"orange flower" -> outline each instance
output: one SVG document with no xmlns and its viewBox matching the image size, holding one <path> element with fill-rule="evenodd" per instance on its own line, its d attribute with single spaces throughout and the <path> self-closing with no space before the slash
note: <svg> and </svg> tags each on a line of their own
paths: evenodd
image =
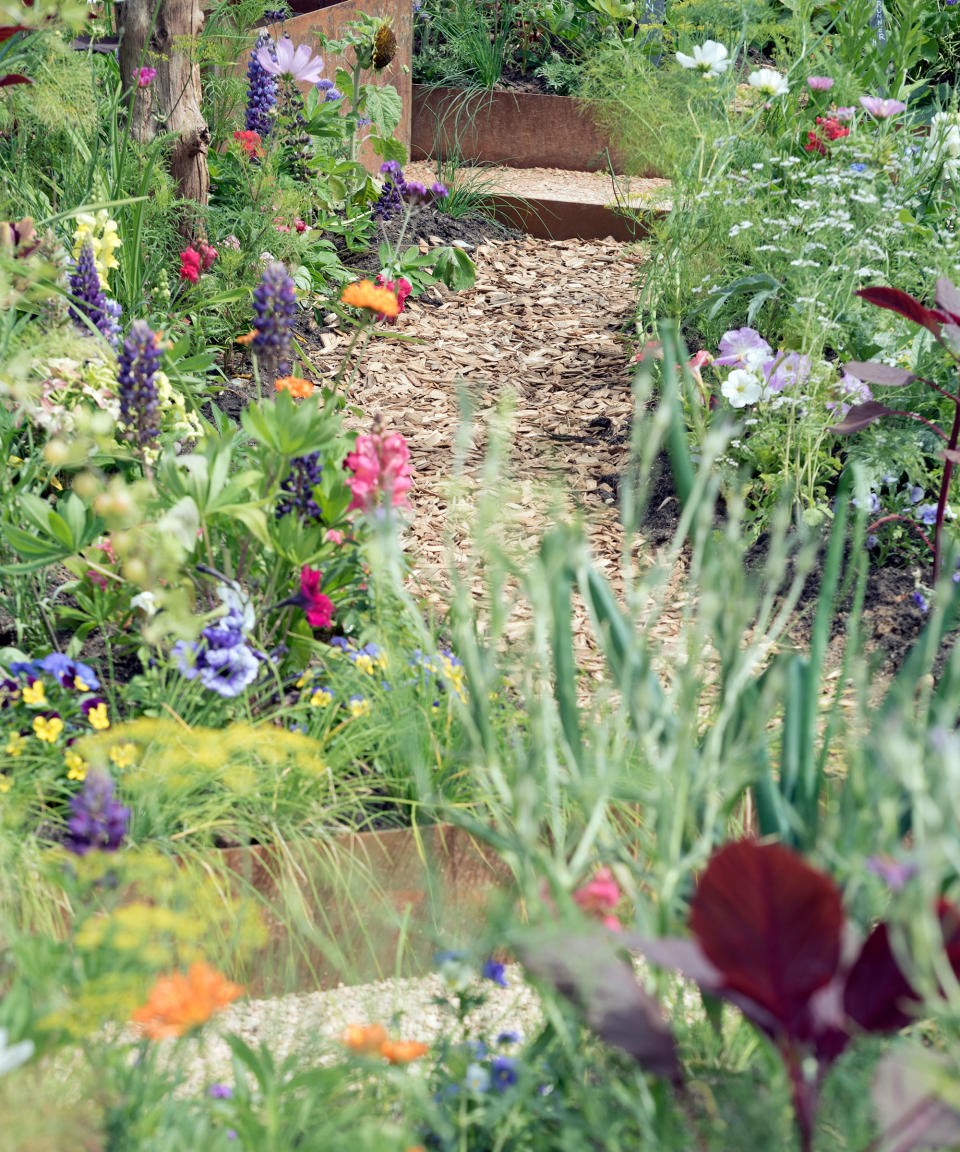
<svg viewBox="0 0 960 1152">
<path fill-rule="evenodd" d="M 251 330 L 251 331 L 243 335 L 236 337 L 235 343 L 245 346 L 251 344 L 257 335 L 256 330 Z"/>
<path fill-rule="evenodd" d="M 380 1054 L 392 1064 L 404 1064 L 424 1056 L 429 1050 L 428 1045 L 420 1042 L 400 1040 L 396 1041 L 387 1040 L 380 1046 Z"/>
<path fill-rule="evenodd" d="M 345 1029 L 341 1037 L 342 1044 L 355 1053 L 370 1054 L 379 1053 L 383 1045 L 388 1042 L 388 1035 L 383 1025 L 379 1024 L 366 1025 L 352 1024 Z"/>
<path fill-rule="evenodd" d="M 311 395 L 314 390 L 314 384 L 310 381 L 306 379 L 294 376 L 285 376 L 276 379 L 275 384 L 276 391 L 288 391 L 294 398 L 305 398 Z"/>
<path fill-rule="evenodd" d="M 389 317 L 395 317 L 399 314 L 400 306 L 397 297 L 393 291 L 384 287 L 378 287 L 369 280 L 363 279 L 344 288 L 340 300 L 345 304 L 367 309 L 376 313 L 381 313 Z"/>
<path fill-rule="evenodd" d="M 243 988 L 226 980 L 221 974 L 204 962 L 195 962 L 185 974 L 176 971 L 169 976 L 158 978 L 151 990 L 147 1003 L 135 1011 L 132 1020 L 140 1025 L 145 1035 L 152 1040 L 181 1036 L 205 1023 L 212 1015 L 243 994 Z"/>
</svg>

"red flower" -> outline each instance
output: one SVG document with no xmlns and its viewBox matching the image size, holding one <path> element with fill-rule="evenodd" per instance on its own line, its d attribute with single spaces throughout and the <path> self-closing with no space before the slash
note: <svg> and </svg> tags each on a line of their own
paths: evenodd
<svg viewBox="0 0 960 1152">
<path fill-rule="evenodd" d="M 239 144 L 241 148 L 247 156 L 252 158 L 262 155 L 263 149 L 260 135 L 254 131 L 238 131 L 234 131 L 234 138 Z"/>
<path fill-rule="evenodd" d="M 803 147 L 807 151 L 816 151 L 823 155 L 826 155 L 826 148 L 822 142 L 814 131 L 808 131 L 808 143 Z"/>
<path fill-rule="evenodd" d="M 323 573 L 304 564 L 301 571 L 301 589 L 296 601 L 304 609 L 308 623 L 315 628 L 327 628 L 332 621 L 334 610 L 333 601 L 319 591 Z"/>
<path fill-rule="evenodd" d="M 217 250 L 208 244 L 202 242 L 198 245 L 201 262 L 201 270 L 204 272 L 208 271 L 218 256 Z"/>
<path fill-rule="evenodd" d="M 202 256 L 190 245 L 180 253 L 181 262 L 180 275 L 181 280 L 186 280 L 194 284 L 198 282 L 202 268 Z"/>
<path fill-rule="evenodd" d="M 824 134 L 828 140 L 832 141 L 849 135 L 849 129 L 841 124 L 837 119 L 830 117 L 825 118 L 817 117 L 815 122 L 821 127 Z"/>
<path fill-rule="evenodd" d="M 387 281 L 381 272 L 376 278 L 377 286 L 384 287 L 395 294 L 399 305 L 398 314 L 404 310 L 406 298 L 410 295 L 412 288 L 411 284 L 404 277 L 400 277 L 395 281 Z M 389 317 L 384 313 L 379 313 L 374 317 L 378 321 L 386 320 L 391 324 L 395 323 L 395 316 Z"/>
</svg>

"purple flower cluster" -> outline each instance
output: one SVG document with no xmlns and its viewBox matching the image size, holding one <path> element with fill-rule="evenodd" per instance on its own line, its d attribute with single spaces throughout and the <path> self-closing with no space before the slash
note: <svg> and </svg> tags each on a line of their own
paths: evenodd
<svg viewBox="0 0 960 1152">
<path fill-rule="evenodd" d="M 74 300 L 69 309 L 74 319 L 82 328 L 84 318 L 88 319 L 114 347 L 118 347 L 120 334 L 119 318 L 121 310 L 119 304 L 107 298 L 102 288 L 97 270 L 91 240 L 87 238 L 82 247 L 73 272 L 69 278 L 70 290 Z"/>
<path fill-rule="evenodd" d="M 282 22 L 287 18 L 287 9 L 266 9 L 263 14 L 263 22 L 270 24 Z"/>
<path fill-rule="evenodd" d="M 293 326 L 296 315 L 296 298 L 295 285 L 282 263 L 274 260 L 265 267 L 260 283 L 253 293 L 255 317 L 253 324 L 256 334 L 252 342 L 252 346 L 257 356 L 261 374 L 272 381 L 278 375 L 286 374 L 289 370 L 289 356 Z"/>
<path fill-rule="evenodd" d="M 389 220 L 395 212 L 403 207 L 404 203 L 414 206 L 424 204 L 445 198 L 449 193 L 447 188 L 441 182 L 434 182 L 429 189 L 422 183 L 414 181 L 407 182 L 402 169 L 396 161 L 387 161 L 381 165 L 381 173 L 384 177 L 384 184 L 382 192 L 373 206 L 373 214 L 384 220 Z"/>
<path fill-rule="evenodd" d="M 322 472 L 319 451 L 308 455 L 292 458 L 290 466 L 290 471 L 281 484 L 281 496 L 278 502 L 276 511 L 277 519 L 291 512 L 295 512 L 302 523 L 322 520 L 322 512 L 314 497 L 314 487 L 320 483 Z"/>
<path fill-rule="evenodd" d="M 343 99 L 343 93 L 337 88 L 332 80 L 324 78 L 318 81 L 316 85 L 317 90 L 323 94 L 325 102 L 335 102 Z"/>
<path fill-rule="evenodd" d="M 100 683 L 93 669 L 84 663 L 72 660 L 61 653 L 53 652 L 42 658 L 29 661 L 19 661 L 9 664 L 10 671 L 14 676 L 26 675 L 33 678 L 45 674 L 52 676 L 60 682 L 63 687 L 79 691 L 96 690 Z"/>
<path fill-rule="evenodd" d="M 200 641 L 189 643 L 180 640 L 174 645 L 171 654 L 181 674 L 188 680 L 199 678 L 204 687 L 226 698 L 236 697 L 257 678 L 262 655 L 251 648 L 246 641 L 246 634 L 253 626 L 253 613 L 248 602 L 236 589 L 223 584 L 219 590 L 219 596 L 228 609 L 225 614 L 203 629 Z"/>
<path fill-rule="evenodd" d="M 118 359 L 118 385 L 121 419 L 129 434 L 142 446 L 158 436 L 160 431 L 159 400 L 155 379 L 159 366 L 161 337 L 143 319 L 132 322 Z"/>
<path fill-rule="evenodd" d="M 127 832 L 131 811 L 115 799 L 113 781 L 107 774 L 93 773 L 87 777 L 83 789 L 72 797 L 70 804 L 70 816 L 67 826 L 66 848 L 77 855 L 82 856 L 93 850 L 114 851 L 119 848 Z"/>
<path fill-rule="evenodd" d="M 268 48 L 275 59 L 275 49 L 273 41 L 267 32 L 261 32 L 252 51 L 247 73 L 248 81 L 248 93 L 246 115 L 246 130 L 257 132 L 263 140 L 269 134 L 273 121 L 271 113 L 277 102 L 277 84 L 275 78 L 264 69 L 258 58 L 261 49 Z M 274 13 L 265 13 L 266 16 Z"/>
</svg>

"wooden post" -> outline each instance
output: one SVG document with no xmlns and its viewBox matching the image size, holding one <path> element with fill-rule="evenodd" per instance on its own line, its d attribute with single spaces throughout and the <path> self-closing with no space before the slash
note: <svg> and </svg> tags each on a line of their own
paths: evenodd
<svg viewBox="0 0 960 1152">
<path fill-rule="evenodd" d="M 119 60 L 124 86 L 130 92 L 131 108 L 130 130 L 135 139 L 145 143 L 160 131 L 176 135 L 169 169 L 183 198 L 206 205 L 209 189 L 207 155 L 211 135 L 202 115 L 200 70 L 191 50 L 203 27 L 204 15 L 198 0 L 126 0 L 119 5 L 122 27 Z M 156 68 L 156 76 L 149 86 L 139 89 L 134 75 L 141 66 Z"/>
</svg>

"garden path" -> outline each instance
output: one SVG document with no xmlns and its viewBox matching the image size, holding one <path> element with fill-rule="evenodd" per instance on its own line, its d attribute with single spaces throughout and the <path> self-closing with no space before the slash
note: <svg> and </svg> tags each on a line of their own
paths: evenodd
<svg viewBox="0 0 960 1152">
<path fill-rule="evenodd" d="M 611 240 L 546 241 L 523 237 L 486 241 L 470 252 L 477 264 L 476 285 L 456 294 L 438 284 L 409 302 L 394 331 L 405 340 L 376 337 L 366 351 L 347 398 L 369 416 L 380 412 L 386 428 L 406 436 L 415 468 L 407 549 L 420 592 L 436 593 L 450 586 L 445 575 L 451 548 L 455 562 L 465 560 L 473 520 L 472 499 L 462 488 L 477 491 L 486 447 L 482 430 L 470 445 L 459 496 L 453 491 L 454 445 L 460 423 L 459 390 L 464 389 L 475 406 L 475 418 L 482 427 L 509 393 L 514 397 L 513 431 L 503 512 L 505 534 L 520 547 L 533 545 L 547 522 L 559 487 L 565 506 L 583 514 L 597 566 L 617 586 L 623 543 L 616 496 L 618 478 L 627 461 L 631 400 L 629 359 L 620 331 L 632 320 L 635 285 L 646 254 Z M 332 379 L 339 366 L 350 334 L 333 327 L 318 332 L 310 356 L 318 378 Z M 580 667 L 597 679 L 603 664 L 591 641 L 585 610 L 576 604 L 574 624 Z M 520 613 L 508 624 L 507 639 L 520 638 L 529 623 Z M 668 612 L 657 626 L 673 631 Z"/>
</svg>

